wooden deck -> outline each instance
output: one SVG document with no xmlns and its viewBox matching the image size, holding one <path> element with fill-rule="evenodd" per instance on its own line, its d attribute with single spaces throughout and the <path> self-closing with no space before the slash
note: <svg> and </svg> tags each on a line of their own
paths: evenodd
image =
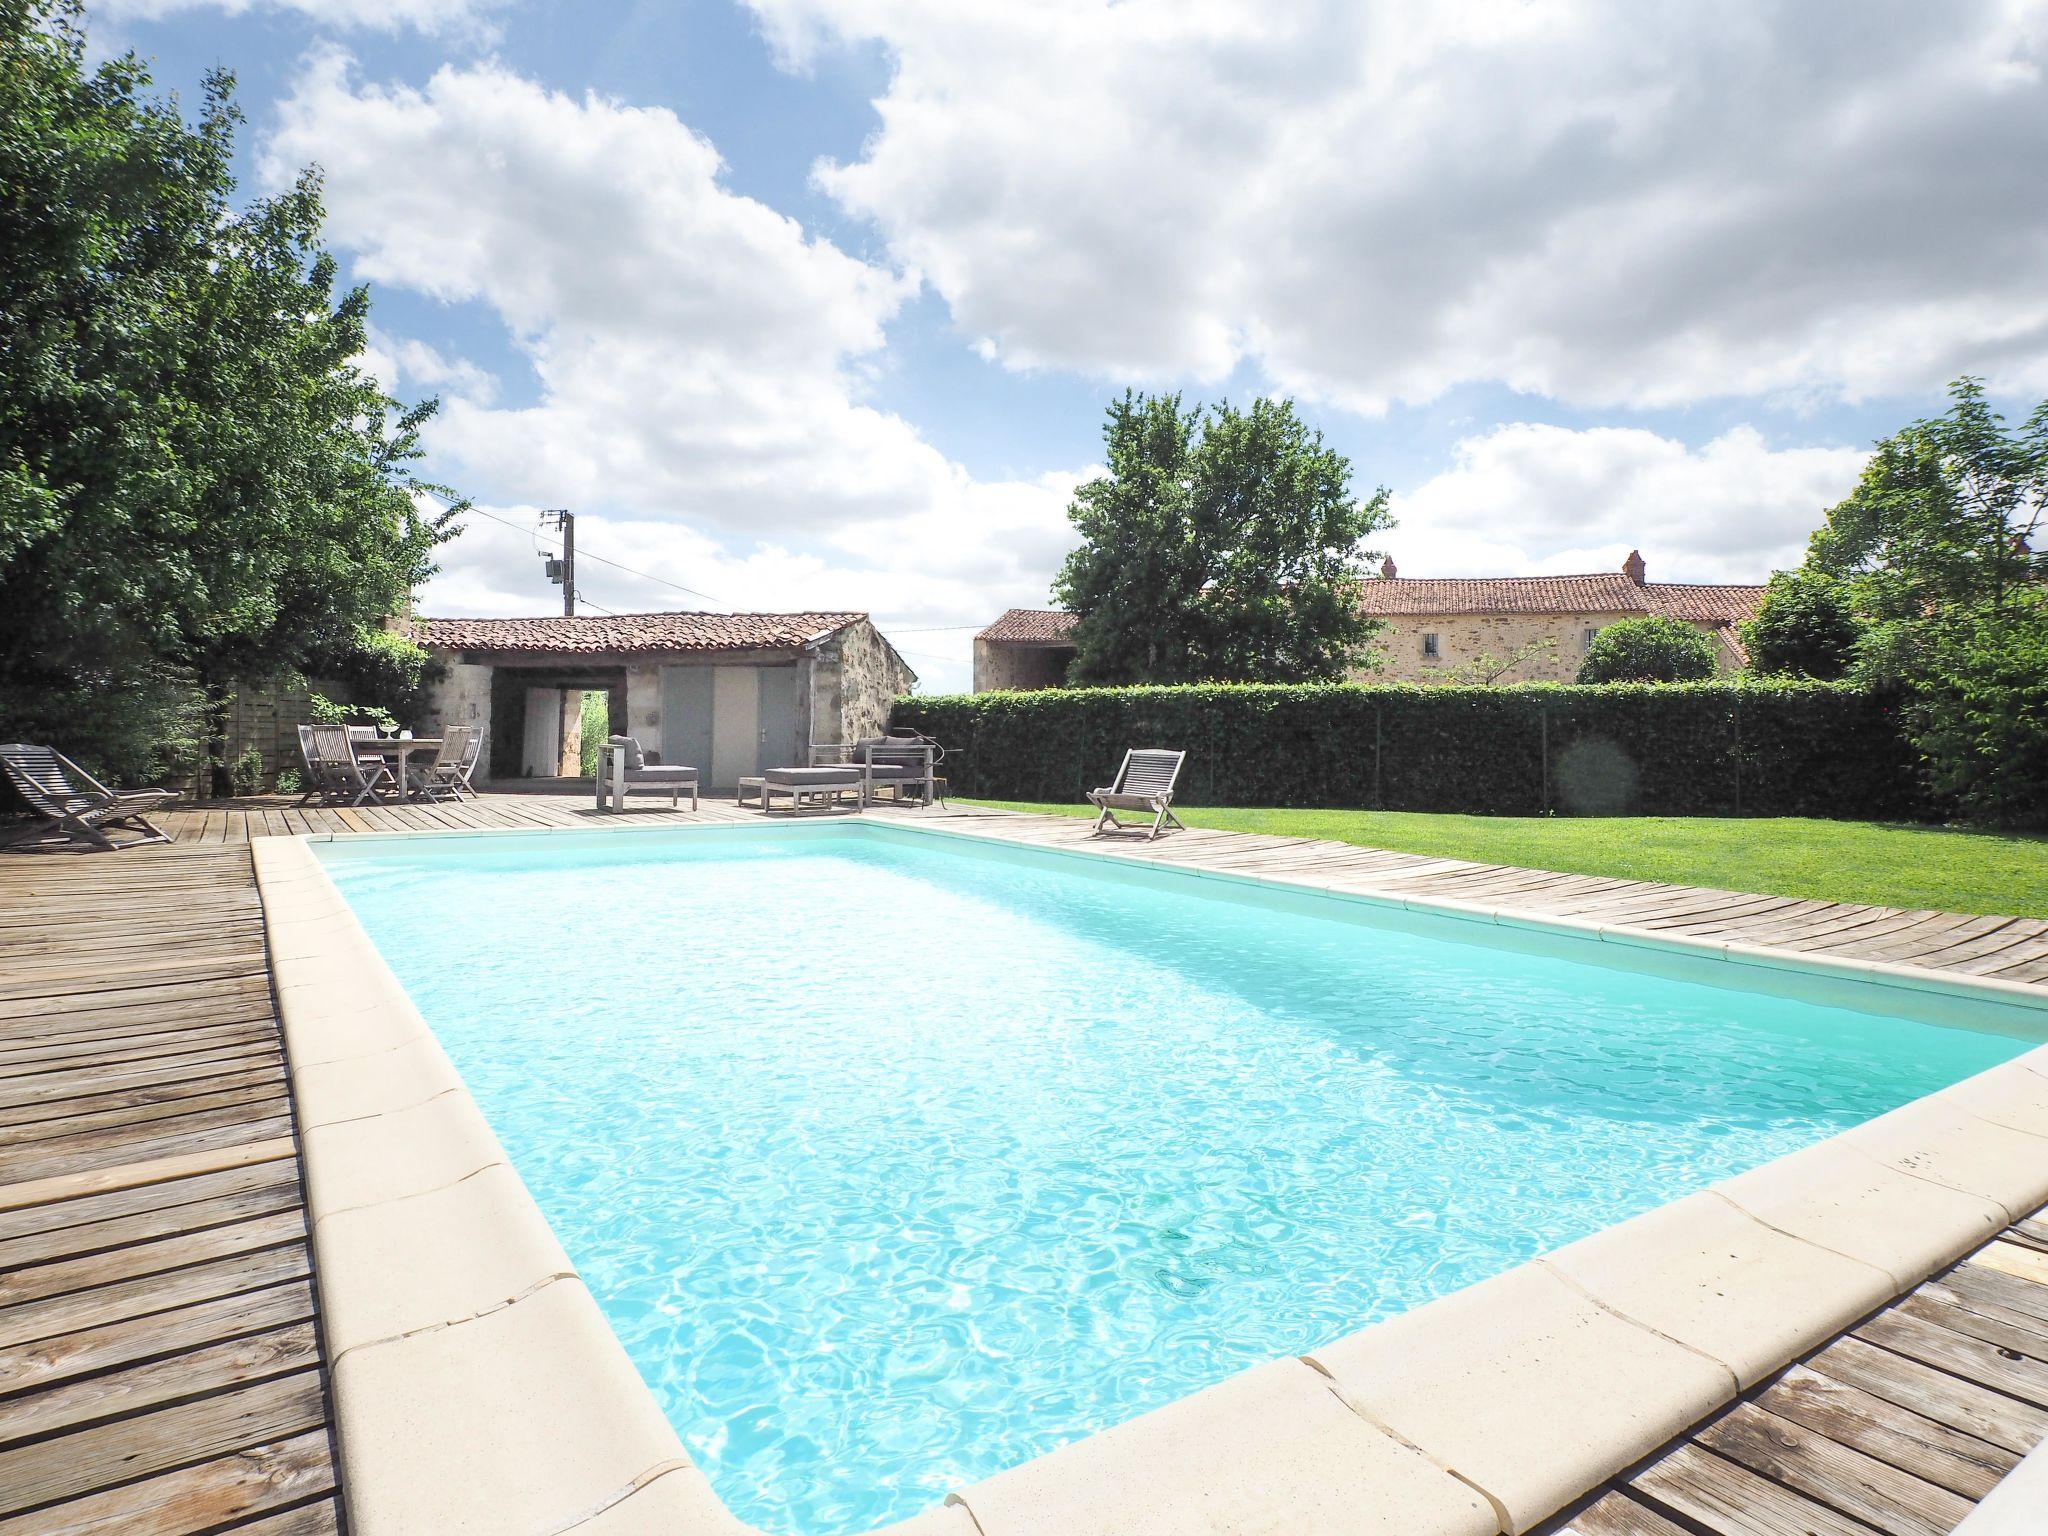
<svg viewBox="0 0 2048 1536">
<path fill-rule="evenodd" d="M 154 1536 L 233 1531 L 248 1536 L 306 1536 L 338 1530 L 335 1473 L 293 1126 L 249 849 L 215 845 L 74 858 L 0 857 L 0 1530 L 12 1535 L 99 1532 Z"/>
<path fill-rule="evenodd" d="M 1582 1507 L 1542 1528 L 1549 1536 L 1945 1536 L 2021 1458 L 2048 1437 L 2048 1221 L 2022 1220 L 1991 1244 L 1795 1364 L 1599 1492 Z"/>
<path fill-rule="evenodd" d="M 115 1532 L 305 1536 L 338 1530 L 339 1508 L 292 1125 L 247 839 L 274 833 L 674 824 L 666 806 L 601 817 L 583 796 L 503 794 L 457 805 L 298 810 L 279 800 L 178 809 L 161 818 L 177 842 L 114 855 L 0 856 L 0 1533 Z M 2023 1222 L 1966 1262 L 1845 1334 L 1614 1484 L 1553 1531 L 1589 1536 L 1868 1536 L 1872 1532 L 1945 1532 L 2048 1428 L 2048 1223 Z M 1306 876 L 1352 889 L 1453 899 L 2029 981 L 2048 981 L 2048 924 L 1754 897 L 1426 859 L 1329 843 L 1196 831 L 1126 848 L 1165 863 Z M 1083 845 L 1086 823 L 961 809 L 947 819 L 1026 844 Z M 753 821 L 759 812 L 707 801 L 697 820 Z"/>
</svg>

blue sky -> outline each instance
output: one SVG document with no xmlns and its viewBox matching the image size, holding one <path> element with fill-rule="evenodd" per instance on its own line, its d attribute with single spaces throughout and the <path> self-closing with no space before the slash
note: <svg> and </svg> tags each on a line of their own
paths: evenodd
<svg viewBox="0 0 2048 1536">
<path fill-rule="evenodd" d="M 1358 489 L 1392 486 L 1402 524 L 1381 541 L 1411 576 L 1610 569 L 1635 545 L 1661 579 L 1751 580 L 1790 560 L 1876 436 L 1935 408 L 1955 372 L 1983 373 L 2013 411 L 2048 392 L 2048 216 L 2037 174 L 2048 155 L 2042 0 L 1641 9 L 1618 0 L 1475 0 L 1460 6 L 1069 0 L 973 7 L 941 0 L 698 0 L 580 5 L 529 0 L 104 0 L 90 10 L 98 48 L 134 48 L 188 98 L 214 64 L 241 79 L 244 185 L 258 190 L 320 163 L 337 254 L 375 292 L 373 365 L 400 397 L 443 396 L 431 467 L 484 506 L 420 600 L 429 613 L 549 612 L 529 527 L 538 506 L 576 507 L 581 545 L 647 574 L 587 565 L 580 586 L 592 606 L 870 609 L 935 689 L 964 686 L 970 630 L 1012 604 L 1038 604 L 1068 540 L 1062 507 L 1097 459 L 1102 404 L 1128 384 L 1212 398 L 1287 392 L 1353 462 Z"/>
</svg>

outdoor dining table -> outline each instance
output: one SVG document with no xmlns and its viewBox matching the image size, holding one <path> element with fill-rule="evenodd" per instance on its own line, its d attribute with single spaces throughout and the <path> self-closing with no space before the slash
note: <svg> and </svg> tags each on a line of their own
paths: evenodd
<svg viewBox="0 0 2048 1536">
<path fill-rule="evenodd" d="M 438 752 L 443 740 L 438 737 L 380 738 L 355 739 L 351 744 L 357 757 L 378 757 L 393 765 L 399 800 L 410 799 L 407 765 L 413 753 L 421 751 Z"/>
</svg>

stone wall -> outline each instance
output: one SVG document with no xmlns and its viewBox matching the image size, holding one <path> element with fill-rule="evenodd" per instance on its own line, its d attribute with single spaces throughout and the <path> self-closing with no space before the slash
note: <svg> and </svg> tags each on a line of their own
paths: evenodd
<svg viewBox="0 0 2048 1536">
<path fill-rule="evenodd" d="M 1546 638 L 1554 642 L 1550 650 L 1534 655 L 1494 681 L 1499 682 L 1574 682 L 1586 653 L 1583 633 L 1636 615 L 1608 613 L 1600 614 L 1547 614 L 1401 616 L 1387 619 L 1372 648 L 1378 668 L 1354 671 L 1352 681 L 1440 683 L 1454 680 L 1450 674 L 1487 654 L 1503 660 L 1524 646 Z M 1423 634 L 1437 634 L 1439 654 L 1430 658 L 1423 654 Z M 1716 644 L 1722 671 L 1731 670 L 1731 658 L 1726 647 Z M 1709 626 L 1694 625 L 1712 639 L 1718 633 Z"/>
<path fill-rule="evenodd" d="M 1068 667 L 1075 653 L 1073 647 L 1064 645 L 1035 645 L 977 639 L 973 646 L 973 688 L 975 692 L 1033 690 L 1064 686 Z"/>
<path fill-rule="evenodd" d="M 476 726 L 488 743 L 492 725 L 492 667 L 456 661 L 446 654 L 440 654 L 445 674 L 429 686 L 424 734 L 439 735 L 450 725 Z M 474 780 L 479 786 L 490 781 L 489 753 L 479 757 Z"/>
<path fill-rule="evenodd" d="M 860 620 L 839 634 L 833 647 L 837 653 L 836 673 L 837 717 L 833 724 L 837 737 L 813 736 L 818 741 L 829 739 L 851 742 L 881 735 L 889 721 L 894 699 L 911 692 L 917 676 L 870 622 Z M 826 670 L 822 655 L 818 671 Z"/>
</svg>

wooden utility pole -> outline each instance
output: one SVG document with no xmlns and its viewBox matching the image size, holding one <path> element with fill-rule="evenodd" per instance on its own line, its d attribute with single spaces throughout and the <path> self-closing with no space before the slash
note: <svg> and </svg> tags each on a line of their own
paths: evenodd
<svg viewBox="0 0 2048 1536">
<path fill-rule="evenodd" d="M 559 515 L 563 538 L 563 591 L 565 616 L 575 616 L 576 606 L 574 514 L 564 510 Z"/>
<path fill-rule="evenodd" d="M 564 616 L 575 616 L 576 590 L 574 564 L 575 560 L 574 514 L 565 509 L 552 509 L 541 512 L 539 520 L 541 527 L 560 530 L 563 544 L 561 557 L 545 556 L 547 577 L 563 586 Z"/>
</svg>

